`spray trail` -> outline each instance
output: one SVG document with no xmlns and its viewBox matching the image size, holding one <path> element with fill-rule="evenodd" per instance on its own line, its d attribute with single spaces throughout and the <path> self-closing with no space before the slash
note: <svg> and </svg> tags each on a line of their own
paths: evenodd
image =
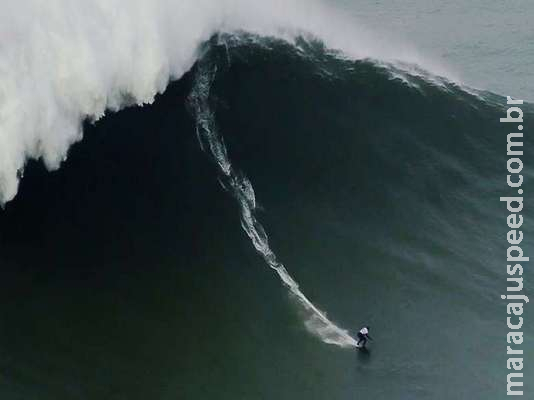
<svg viewBox="0 0 534 400">
<path fill-rule="evenodd" d="M 356 346 L 356 341 L 348 332 L 329 320 L 325 313 L 314 305 L 300 290 L 298 283 L 294 280 L 269 246 L 268 236 L 263 227 L 256 217 L 257 208 L 254 191 L 252 184 L 241 172 L 234 169 L 229 158 L 223 138 L 217 127 L 214 114 L 209 105 L 209 97 L 211 86 L 216 74 L 216 66 L 200 62 L 196 74 L 194 85 L 189 100 L 189 104 L 196 122 L 196 129 L 200 145 L 203 150 L 209 153 L 217 164 L 221 174 L 220 182 L 224 189 L 234 196 L 240 207 L 242 227 L 250 239 L 256 250 L 270 268 L 274 270 L 291 295 L 300 307 L 304 315 L 306 328 L 324 342 L 342 347 L 351 347 Z"/>
</svg>

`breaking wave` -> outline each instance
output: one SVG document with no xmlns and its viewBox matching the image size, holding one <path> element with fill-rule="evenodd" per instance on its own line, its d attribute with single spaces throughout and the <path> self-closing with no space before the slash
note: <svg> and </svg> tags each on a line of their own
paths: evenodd
<svg viewBox="0 0 534 400">
<path fill-rule="evenodd" d="M 242 0 L 160 0 L 148 2 L 136 0 L 57 1 L 53 2 L 5 0 L 0 15 L 0 203 L 6 203 L 16 195 L 20 177 L 27 159 L 41 159 L 49 169 L 58 168 L 67 155 L 70 146 L 82 138 L 82 121 L 100 119 L 107 110 L 117 110 L 127 105 L 152 103 L 155 95 L 164 91 L 170 81 L 180 78 L 198 59 L 200 45 L 216 33 L 245 31 L 262 36 L 275 36 L 292 42 L 299 36 L 314 36 L 324 42 L 327 47 L 342 50 L 344 55 L 351 58 L 372 58 L 398 62 L 414 72 L 415 64 L 439 74 L 448 74 L 441 66 L 424 59 L 408 46 L 383 39 L 326 7 L 322 2 L 310 0 L 279 0 L 266 2 Z"/>
</svg>

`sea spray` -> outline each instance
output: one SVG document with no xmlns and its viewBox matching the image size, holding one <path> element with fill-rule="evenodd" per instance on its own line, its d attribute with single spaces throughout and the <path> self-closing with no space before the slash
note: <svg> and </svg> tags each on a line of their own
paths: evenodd
<svg viewBox="0 0 534 400">
<path fill-rule="evenodd" d="M 188 99 L 188 104 L 196 123 L 196 131 L 201 148 L 212 156 L 218 167 L 221 174 L 220 180 L 221 184 L 237 201 L 240 207 L 242 228 L 247 234 L 259 255 L 263 258 L 267 265 L 274 270 L 291 295 L 296 301 L 303 313 L 305 325 L 308 331 L 320 338 L 323 342 L 343 347 L 351 347 L 356 346 L 356 341 L 349 333 L 332 322 L 323 311 L 317 308 L 301 291 L 298 284 L 288 272 L 269 245 L 267 233 L 257 218 L 257 208 L 253 186 L 243 173 L 233 168 L 222 136 L 218 130 L 214 113 L 209 104 L 209 94 L 217 69 L 207 61 L 203 60 L 198 63 L 196 74 L 191 94 Z"/>
<path fill-rule="evenodd" d="M 164 92 L 169 81 L 180 79 L 196 61 L 198 48 L 215 34 L 245 32 L 263 37 L 275 37 L 293 42 L 299 37 L 309 35 L 319 38 L 328 48 L 339 49 L 350 59 L 371 59 L 407 63 L 411 67 L 416 64 L 439 74 L 450 76 L 433 62 L 422 58 L 410 45 L 397 43 L 391 38 L 383 39 L 380 33 L 376 34 L 319 0 L 154 0 L 149 2 L 138 0 L 60 0 L 49 2 L 34 0 L 3 0 L 0 15 L 0 205 L 15 198 L 22 172 L 28 159 L 40 159 L 48 169 L 57 169 L 67 157 L 70 146 L 83 138 L 82 128 L 84 120 L 95 121 L 102 117 L 107 110 L 116 111 L 128 105 L 153 103 L 156 94 Z"/>
</svg>

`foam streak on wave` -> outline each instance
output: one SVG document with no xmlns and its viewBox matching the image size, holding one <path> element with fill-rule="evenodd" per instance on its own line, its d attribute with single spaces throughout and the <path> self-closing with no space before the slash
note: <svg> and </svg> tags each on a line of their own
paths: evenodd
<svg viewBox="0 0 534 400">
<path fill-rule="evenodd" d="M 241 215 L 241 225 L 251 241 L 259 255 L 263 258 L 267 265 L 275 271 L 303 312 L 307 329 L 326 343 L 344 347 L 352 347 L 356 345 L 356 340 L 345 330 L 339 327 L 327 318 L 326 314 L 315 306 L 301 291 L 298 284 L 291 276 L 270 247 L 267 234 L 256 216 L 257 209 L 254 191 L 252 184 L 243 174 L 232 167 L 222 136 L 219 132 L 216 123 L 214 114 L 209 105 L 209 93 L 216 71 L 216 66 L 205 65 L 201 62 L 198 67 L 192 92 L 189 98 L 189 105 L 195 119 L 198 138 L 202 149 L 210 154 L 218 165 L 221 176 L 220 181 L 223 187 L 236 198 L 239 204 Z"/>
</svg>

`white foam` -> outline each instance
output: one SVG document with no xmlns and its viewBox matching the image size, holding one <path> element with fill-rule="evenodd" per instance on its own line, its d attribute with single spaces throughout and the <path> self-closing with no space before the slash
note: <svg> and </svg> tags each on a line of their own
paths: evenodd
<svg viewBox="0 0 534 400">
<path fill-rule="evenodd" d="M 304 295 L 296 281 L 292 278 L 283 264 L 278 260 L 276 255 L 269 245 L 268 236 L 263 227 L 256 217 L 256 203 L 254 191 L 252 184 L 244 175 L 233 168 L 227 152 L 222 136 L 218 131 L 214 116 L 208 102 L 210 87 L 214 78 L 215 70 L 213 66 L 199 65 L 193 89 L 189 101 L 196 124 L 197 133 L 202 148 L 209 152 L 217 164 L 222 175 L 221 180 L 223 186 L 235 197 L 239 204 L 241 212 L 241 224 L 256 250 L 262 257 L 267 265 L 276 272 L 281 281 L 288 289 L 303 313 L 306 327 L 308 331 L 320 338 L 323 342 L 343 347 L 355 347 L 357 342 L 347 331 L 341 328 L 334 323 Z"/>
<path fill-rule="evenodd" d="M 140 104 L 151 103 L 157 93 L 164 91 L 169 81 L 181 77 L 195 62 L 199 45 L 215 33 L 243 30 L 262 35 L 272 35 L 290 40 L 306 31 L 318 36 L 329 46 L 340 49 L 351 58 L 372 58 L 413 62 L 439 73 L 445 72 L 423 59 L 414 50 L 390 40 L 371 34 L 351 20 L 347 20 L 316 0 L 49 0 L 3 0 L 0 15 L 0 204 L 11 200 L 17 192 L 19 174 L 28 158 L 42 159 L 49 169 L 57 168 L 66 157 L 70 145 L 82 137 L 81 124 L 84 119 L 95 120 L 103 116 L 107 109 L 118 110 L 128 101 Z"/>
</svg>

